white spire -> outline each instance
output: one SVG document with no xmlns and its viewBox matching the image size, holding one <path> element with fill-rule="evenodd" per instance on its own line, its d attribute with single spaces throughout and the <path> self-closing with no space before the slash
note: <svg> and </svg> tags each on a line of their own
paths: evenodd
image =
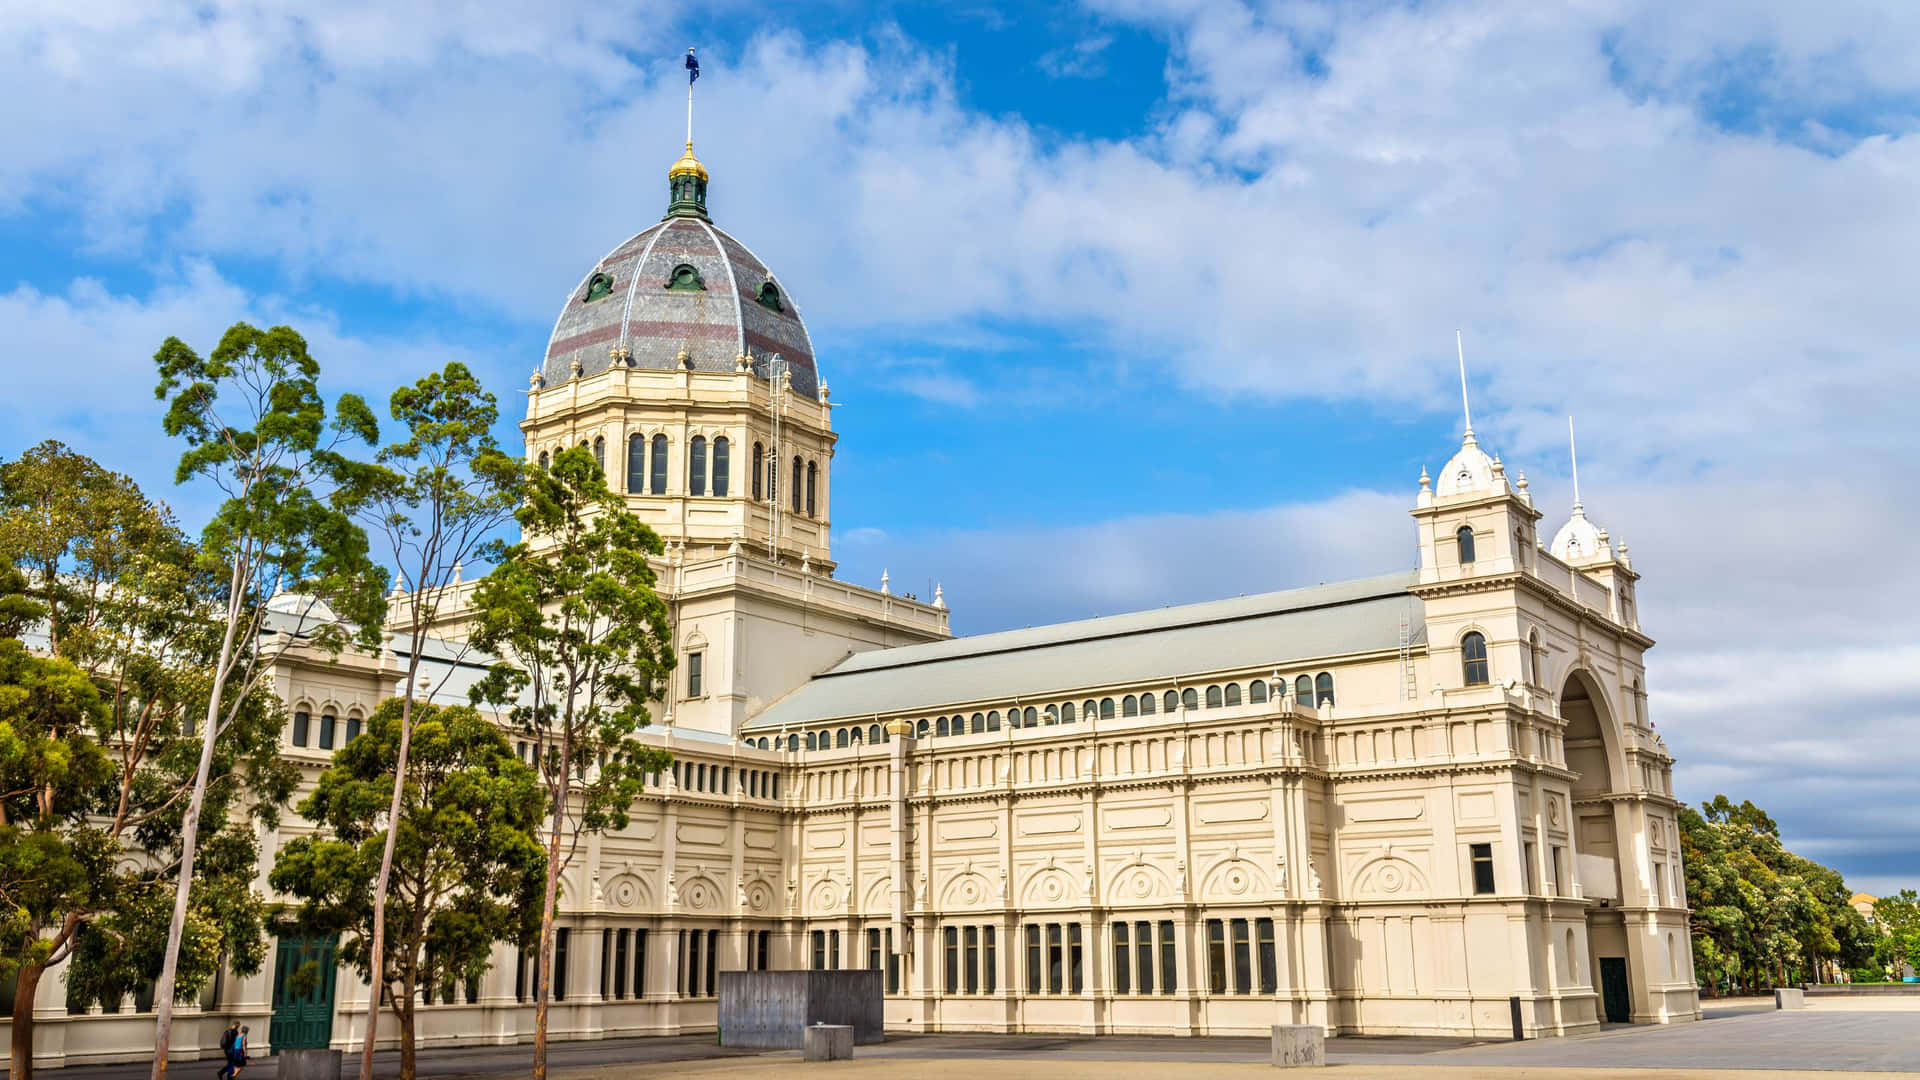
<svg viewBox="0 0 1920 1080">
<path fill-rule="evenodd" d="M 697 75 L 689 78 L 688 88 L 686 144 L 691 147 L 693 140 L 693 90 Z M 688 48 L 688 66 L 690 73 L 698 71 L 694 61 L 695 50 L 692 46 Z"/>
<path fill-rule="evenodd" d="M 1574 423 L 1573 417 L 1570 413 L 1568 417 L 1570 458 L 1574 499 L 1574 508 L 1577 513 L 1582 509 L 1582 504 L 1579 489 L 1577 458 L 1577 448 L 1575 440 Z"/>
<path fill-rule="evenodd" d="M 1472 440 L 1474 434 L 1471 422 L 1470 406 L 1468 396 L 1468 382 L 1464 359 L 1464 351 L 1461 331 L 1456 328 L 1456 344 L 1459 361 L 1459 371 L 1461 383 L 1463 410 L 1463 415 L 1465 422 L 1465 435 L 1468 441 Z"/>
</svg>

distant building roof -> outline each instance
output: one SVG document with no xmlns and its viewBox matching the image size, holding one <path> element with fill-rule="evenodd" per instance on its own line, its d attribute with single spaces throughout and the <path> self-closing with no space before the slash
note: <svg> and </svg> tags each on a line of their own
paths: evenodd
<svg viewBox="0 0 1920 1080">
<path fill-rule="evenodd" d="M 1416 575 L 1402 574 L 853 654 L 747 721 L 742 730 L 761 732 L 828 719 L 896 715 L 989 700 L 1035 704 L 1087 688 L 1158 682 L 1179 677 L 1398 648 L 1401 620 L 1405 618 L 1414 643 L 1425 643 L 1422 603 L 1407 591 Z"/>
</svg>

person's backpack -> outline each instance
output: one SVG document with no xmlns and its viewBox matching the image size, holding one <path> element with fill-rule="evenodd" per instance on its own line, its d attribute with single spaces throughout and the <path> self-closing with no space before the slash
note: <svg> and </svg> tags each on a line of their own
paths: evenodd
<svg viewBox="0 0 1920 1080">
<path fill-rule="evenodd" d="M 224 1054 L 231 1055 L 234 1047 L 237 1033 L 232 1027 L 224 1030 L 220 1040 L 220 1048 Z"/>
</svg>

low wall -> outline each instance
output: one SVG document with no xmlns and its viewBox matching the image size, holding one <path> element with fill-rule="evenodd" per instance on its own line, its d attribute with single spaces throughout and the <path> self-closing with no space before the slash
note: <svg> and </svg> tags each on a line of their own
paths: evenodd
<svg viewBox="0 0 1920 1080">
<path fill-rule="evenodd" d="M 718 1016 L 719 1041 L 722 1046 L 768 1049 L 797 1049 L 803 1047 L 805 1028 L 818 1023 L 851 1027 L 855 1044 L 879 1043 L 884 1037 L 882 972 L 870 970 L 803 970 L 795 971 L 719 971 Z"/>
<path fill-rule="evenodd" d="M 1898 984 L 1832 984 L 1810 985 L 1805 988 L 1806 995 L 1810 997 L 1896 996 L 1920 995 L 1920 983 L 1902 983 Z"/>
</svg>

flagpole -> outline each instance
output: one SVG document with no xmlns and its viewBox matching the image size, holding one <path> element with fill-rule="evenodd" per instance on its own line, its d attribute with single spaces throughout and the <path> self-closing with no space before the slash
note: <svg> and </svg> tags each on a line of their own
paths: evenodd
<svg viewBox="0 0 1920 1080">
<path fill-rule="evenodd" d="M 693 105 L 693 83 L 691 79 L 688 83 L 686 137 L 687 146 L 691 147 L 692 143 Z"/>
</svg>

